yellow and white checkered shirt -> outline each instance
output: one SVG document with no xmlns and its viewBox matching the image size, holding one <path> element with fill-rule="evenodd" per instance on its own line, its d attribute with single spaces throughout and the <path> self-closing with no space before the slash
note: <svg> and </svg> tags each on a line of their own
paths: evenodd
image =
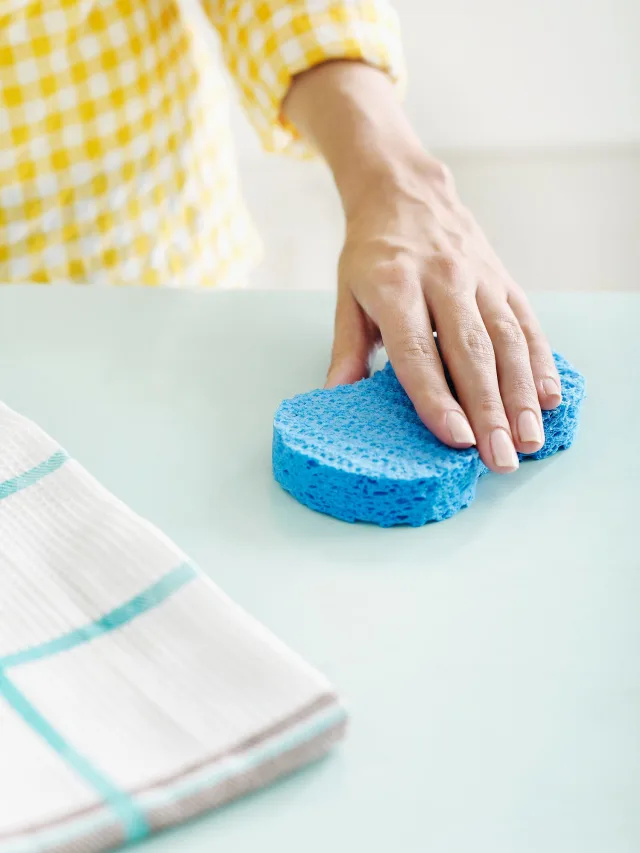
<svg viewBox="0 0 640 853">
<path fill-rule="evenodd" d="M 244 207 L 237 180 L 224 80 L 216 61 L 180 0 L 0 0 L 0 281 L 240 286 L 258 254 L 258 242 Z M 387 0 L 203 0 L 204 8 L 220 36 L 225 62 L 238 83 L 243 103 L 268 150 L 285 151 L 301 144 L 279 120 L 280 105 L 293 75 L 329 58 L 359 58 L 397 75 L 401 65 L 397 19 Z"/>
</svg>

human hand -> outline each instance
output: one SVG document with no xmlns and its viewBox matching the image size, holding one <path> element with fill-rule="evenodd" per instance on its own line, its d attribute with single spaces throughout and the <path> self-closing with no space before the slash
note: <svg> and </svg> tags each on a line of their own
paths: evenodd
<svg viewBox="0 0 640 853">
<path fill-rule="evenodd" d="M 524 294 L 502 265 L 473 216 L 460 202 L 449 170 L 423 150 L 406 118 L 385 75 L 361 63 L 334 62 L 316 68 L 297 77 L 284 104 L 285 114 L 325 157 L 333 173 L 346 215 L 346 239 L 340 262 L 338 296 L 333 352 L 327 385 L 355 382 L 368 374 L 371 355 L 382 341 L 399 379 L 426 426 L 444 443 L 458 449 L 476 445 L 484 462 L 492 470 L 505 473 L 518 468 L 517 452 L 534 453 L 544 442 L 540 408 L 551 409 L 561 403 L 560 384 L 550 347 Z M 448 389 L 440 352 L 452 378 L 457 396 Z"/>
<path fill-rule="evenodd" d="M 445 444 L 462 449 L 476 443 L 484 463 L 495 472 L 510 472 L 519 466 L 515 450 L 525 453 L 537 452 L 544 442 L 540 408 L 551 409 L 560 403 L 560 384 L 550 348 L 522 290 L 504 268 L 472 215 L 459 201 L 451 175 L 441 164 L 424 154 L 412 164 L 392 174 L 379 173 L 348 207 L 346 239 L 339 269 L 339 288 L 333 351 L 327 386 L 353 382 L 368 375 L 370 357 L 382 341 L 396 373 L 424 423 Z M 440 352 L 448 368 L 456 390 L 457 401 L 446 383 Z M 432 334 L 436 330 L 440 354 Z"/>
</svg>

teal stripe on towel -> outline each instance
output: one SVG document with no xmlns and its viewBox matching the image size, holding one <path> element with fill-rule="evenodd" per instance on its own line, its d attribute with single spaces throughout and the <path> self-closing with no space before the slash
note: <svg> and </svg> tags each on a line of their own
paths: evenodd
<svg viewBox="0 0 640 853">
<path fill-rule="evenodd" d="M 337 727 L 346 721 L 347 715 L 345 708 L 341 705 L 335 705 L 317 712 L 314 716 L 295 725 L 281 734 L 247 750 L 222 759 L 214 766 L 206 768 L 164 790 L 157 790 L 144 793 L 138 796 L 138 801 L 146 811 L 176 803 L 187 797 L 205 790 L 209 790 L 229 780 L 251 771 L 299 747 Z"/>
<path fill-rule="evenodd" d="M 342 723 L 346 718 L 346 713 L 342 706 L 335 706 L 320 712 L 309 720 L 302 722 L 291 731 L 284 732 L 267 745 L 259 745 L 234 758 L 233 762 L 221 761 L 224 769 L 222 775 L 218 765 L 212 768 L 206 768 L 188 779 L 162 789 L 146 792 L 136 796 L 136 802 L 146 811 L 163 808 L 180 803 L 183 799 L 199 792 L 210 791 L 213 787 L 238 774 L 253 769 L 268 760 L 286 752 Z M 108 818 L 101 814 L 76 819 L 72 823 L 59 827 L 43 830 L 33 838 L 25 842 L 9 843 L 6 853 L 33 853 L 39 843 L 42 849 L 71 844 L 78 839 L 96 832 L 108 825 Z"/>
<path fill-rule="evenodd" d="M 192 564 L 184 563 L 172 570 L 155 583 L 133 598 L 94 621 L 52 640 L 12 654 L 0 659 L 0 671 L 45 658 L 74 648 L 115 630 L 131 622 L 139 616 L 161 604 L 177 591 L 196 577 L 198 571 Z"/>
<path fill-rule="evenodd" d="M 95 767 L 62 736 L 29 701 L 6 675 L 7 668 L 45 659 L 60 652 L 67 651 L 117 629 L 135 620 L 138 616 L 155 608 L 197 576 L 197 570 L 192 564 L 184 563 L 172 570 L 142 592 L 97 620 L 53 640 L 13 654 L 0 659 L 0 694 L 33 730 L 74 770 L 97 792 L 122 823 L 127 841 L 137 841 L 149 834 L 149 827 L 142 811 L 126 792 L 122 791 Z"/>
<path fill-rule="evenodd" d="M 0 693 L 14 710 L 52 749 L 92 787 L 96 790 L 103 799 L 112 809 L 122 823 L 127 841 L 137 841 L 149 834 L 149 826 L 142 812 L 126 793 L 121 791 L 87 759 L 67 742 L 63 737 L 42 715 L 4 673 L 0 668 Z"/>
<path fill-rule="evenodd" d="M 58 450 L 47 459 L 29 470 L 21 474 L 0 483 L 0 501 L 38 482 L 49 474 L 54 472 L 64 465 L 69 458 L 68 454 L 62 450 Z"/>
</svg>

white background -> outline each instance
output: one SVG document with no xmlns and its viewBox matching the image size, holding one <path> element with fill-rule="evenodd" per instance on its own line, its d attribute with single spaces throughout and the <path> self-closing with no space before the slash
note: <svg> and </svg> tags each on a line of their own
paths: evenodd
<svg viewBox="0 0 640 853">
<path fill-rule="evenodd" d="M 636 0 L 437 0 L 395 0 L 404 26 L 404 37 L 413 84 L 409 92 L 409 108 L 418 127 L 434 146 L 445 147 L 560 145 L 640 141 L 640 2 Z"/>
</svg>

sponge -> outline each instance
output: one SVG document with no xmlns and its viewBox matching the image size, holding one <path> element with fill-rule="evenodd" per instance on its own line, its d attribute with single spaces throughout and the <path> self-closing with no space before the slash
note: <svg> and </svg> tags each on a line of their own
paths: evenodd
<svg viewBox="0 0 640 853">
<path fill-rule="evenodd" d="M 446 520 L 474 500 L 478 479 L 488 471 L 475 448 L 459 451 L 445 446 L 423 425 L 390 365 L 383 370 L 353 385 L 299 395 L 282 403 L 275 416 L 273 439 L 273 469 L 276 480 L 299 501 L 310 508 L 349 522 L 363 521 L 386 527 L 398 525 L 421 526 L 428 522 Z M 543 412 L 545 445 L 528 459 L 543 459 L 569 447 L 573 443 L 579 419 L 580 406 L 585 394 L 584 378 L 560 355 L 554 354 L 562 385 L 562 402 L 556 410 Z"/>
</svg>

